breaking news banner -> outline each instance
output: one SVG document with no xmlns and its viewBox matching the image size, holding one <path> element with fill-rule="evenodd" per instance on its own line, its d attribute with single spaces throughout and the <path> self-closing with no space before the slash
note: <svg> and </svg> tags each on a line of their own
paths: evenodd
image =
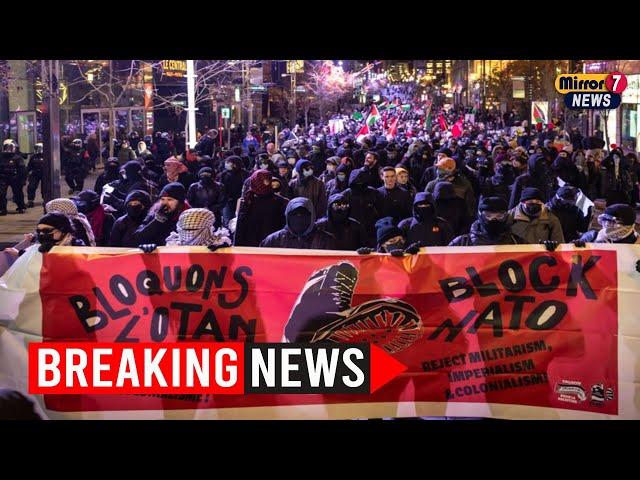
<svg viewBox="0 0 640 480">
<path fill-rule="evenodd" d="M 537 245 L 429 248 L 414 256 L 398 258 L 386 255 L 361 256 L 351 252 L 231 248 L 212 253 L 201 247 L 163 247 L 148 255 L 133 249 L 56 247 L 45 255 L 30 248 L 0 280 L 0 387 L 16 389 L 33 399 L 41 416 L 54 419 L 334 419 L 433 416 L 523 419 L 640 419 L 637 367 L 640 357 L 640 327 L 636 314 L 640 277 L 634 268 L 640 254 L 639 246 L 590 244 L 588 249 L 562 245 L 552 253 Z"/>
</svg>

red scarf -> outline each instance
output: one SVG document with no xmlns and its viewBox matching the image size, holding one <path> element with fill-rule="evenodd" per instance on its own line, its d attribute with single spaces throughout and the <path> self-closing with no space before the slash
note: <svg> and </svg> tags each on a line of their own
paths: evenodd
<svg viewBox="0 0 640 480">
<path fill-rule="evenodd" d="M 91 212 L 86 214 L 88 220 L 93 231 L 96 242 L 101 242 L 103 234 L 103 230 L 105 215 L 105 213 L 103 205 L 99 205 L 96 209 Z"/>
</svg>

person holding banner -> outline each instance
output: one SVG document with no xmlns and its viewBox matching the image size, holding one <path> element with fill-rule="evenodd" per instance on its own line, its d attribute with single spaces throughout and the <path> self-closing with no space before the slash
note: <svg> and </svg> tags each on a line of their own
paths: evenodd
<svg viewBox="0 0 640 480">
<path fill-rule="evenodd" d="M 558 217 L 562 228 L 564 238 L 566 242 L 571 242 L 579 238 L 588 228 L 591 217 L 591 211 L 586 217 L 576 204 L 578 197 L 579 189 L 569 184 L 566 184 L 560 187 L 552 199 L 546 204 L 546 208 L 552 213 Z"/>
<path fill-rule="evenodd" d="M 640 244 L 640 236 L 635 230 L 636 213 L 632 206 L 625 204 L 617 204 L 606 207 L 605 212 L 598 217 L 598 221 L 603 228 L 599 231 L 595 230 L 591 230 L 582 235 L 575 246 L 584 246 L 584 242 L 601 243 L 630 244 Z"/>
<path fill-rule="evenodd" d="M 176 229 L 177 222 L 181 213 L 190 207 L 186 200 L 186 192 L 184 186 L 178 182 L 174 182 L 166 184 L 160 194 L 159 199 L 150 210 L 147 216 L 141 225 L 133 235 L 142 250 L 146 253 L 153 251 L 157 245 L 166 245 L 166 240 L 170 233 Z"/>
<path fill-rule="evenodd" d="M 453 238 L 453 232 L 451 227 L 446 220 L 436 215 L 436 211 L 435 202 L 431 194 L 423 192 L 417 194 L 413 203 L 413 216 L 403 220 L 398 224 L 409 244 L 418 243 L 421 247 L 436 246 L 447 246 Z"/>
<path fill-rule="evenodd" d="M 45 253 L 51 250 L 55 246 L 85 246 L 84 242 L 75 236 L 74 228 L 69 217 L 59 212 L 46 213 L 39 220 L 36 227 L 36 238 L 39 245 L 38 249 L 41 253 Z"/>
<path fill-rule="evenodd" d="M 350 250 L 354 251 L 367 244 L 367 237 L 366 232 L 362 224 L 350 216 L 351 210 L 351 205 L 348 197 L 339 192 L 330 196 L 328 202 L 327 215 L 316 222 L 316 227 L 328 233 L 334 237 L 334 248 L 338 250 Z"/>
<path fill-rule="evenodd" d="M 139 243 L 135 237 L 135 232 L 140 226 L 151 206 L 151 198 L 147 192 L 140 190 L 134 190 L 127 195 L 125 204 L 126 214 L 118 218 L 115 222 L 112 228 L 109 242 L 109 246 L 114 247 L 127 247 L 132 248 L 137 247 Z"/>
<path fill-rule="evenodd" d="M 509 211 L 509 217 L 512 222 L 511 231 L 515 234 L 524 239 L 527 243 L 532 244 L 543 243 L 548 249 L 553 250 L 561 243 L 565 242 L 561 224 L 557 217 L 547 209 L 543 202 L 543 196 L 539 189 L 532 187 L 524 189 L 521 195 L 519 205 Z"/>
<path fill-rule="evenodd" d="M 470 246 L 503 245 L 523 244 L 527 243 L 524 239 L 512 232 L 511 227 L 512 223 L 509 217 L 506 199 L 499 197 L 485 197 L 480 200 L 478 211 L 478 219 L 471 226 L 470 233 L 461 235 L 455 238 L 448 246 Z"/>
<path fill-rule="evenodd" d="M 207 246 L 210 250 L 214 251 L 220 248 L 231 246 L 232 242 L 229 231 L 224 227 L 216 229 L 215 227 L 216 219 L 215 214 L 206 208 L 190 208 L 181 213 L 176 226 L 176 230 L 169 235 L 166 240 L 166 245 L 175 246 Z"/>
</svg>

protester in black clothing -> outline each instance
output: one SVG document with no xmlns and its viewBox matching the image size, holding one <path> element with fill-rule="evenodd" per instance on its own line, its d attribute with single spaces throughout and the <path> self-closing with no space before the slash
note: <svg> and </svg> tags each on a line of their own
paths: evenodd
<svg viewBox="0 0 640 480">
<path fill-rule="evenodd" d="M 157 246 L 165 245 L 167 237 L 176 229 L 177 222 L 179 217 L 182 212 L 190 207 L 186 200 L 186 192 L 182 184 L 177 182 L 173 182 L 165 185 L 159 195 L 159 199 L 151 208 L 145 219 L 139 228 L 135 231 L 134 238 L 145 252 L 152 251 Z"/>
<path fill-rule="evenodd" d="M 326 210 L 327 195 L 325 186 L 323 182 L 314 176 L 314 171 L 311 162 L 305 159 L 302 159 L 297 162 L 295 169 L 298 176 L 289 183 L 289 192 L 290 197 L 304 197 L 310 199 L 313 205 L 316 213 L 316 218 L 322 216 Z"/>
<path fill-rule="evenodd" d="M 323 230 L 318 229 L 315 225 L 315 211 L 314 207 L 309 199 L 304 197 L 296 197 L 288 202 L 285 212 L 286 219 L 286 223 L 285 227 L 267 236 L 260 244 L 261 247 L 282 248 L 311 249 L 319 249 L 330 250 L 335 249 L 334 244 L 334 237 Z"/>
<path fill-rule="evenodd" d="M 456 237 L 448 246 L 471 246 L 524 244 L 529 243 L 511 232 L 511 225 L 509 219 L 507 202 L 503 198 L 497 197 L 487 197 L 482 199 L 479 204 L 478 220 L 473 223 L 471 227 L 470 232 Z"/>
<path fill-rule="evenodd" d="M 76 237 L 76 232 L 70 219 L 67 215 L 57 212 L 52 212 L 44 215 L 38 220 L 35 232 L 36 234 L 36 240 L 39 245 L 38 249 L 41 253 L 45 253 L 49 251 L 55 246 L 85 246 L 84 242 Z"/>
<path fill-rule="evenodd" d="M 516 178 L 513 187 L 509 204 L 510 209 L 515 208 L 520 202 L 520 197 L 524 188 L 536 188 L 541 191 L 543 203 L 548 201 L 552 194 L 552 188 L 555 180 L 549 171 L 544 155 L 534 154 L 528 158 L 528 172 Z"/>
<path fill-rule="evenodd" d="M 140 227 L 151 206 L 151 198 L 147 192 L 139 190 L 134 190 L 127 195 L 125 203 L 125 214 L 117 219 L 112 227 L 109 242 L 109 246 L 114 247 L 128 247 L 133 248 L 139 245 L 138 239 L 135 234 L 136 230 Z"/>
<path fill-rule="evenodd" d="M 139 162 L 134 160 L 126 163 L 123 169 L 123 173 L 122 178 L 109 184 L 111 191 L 105 191 L 103 199 L 103 203 L 110 205 L 117 211 L 119 216 L 124 214 L 124 206 L 125 200 L 129 192 L 135 190 L 141 190 L 149 192 L 149 184 L 142 176 L 142 168 Z"/>
<path fill-rule="evenodd" d="M 339 192 L 329 197 L 327 211 L 327 215 L 316 222 L 316 227 L 330 234 L 334 239 L 334 249 L 339 250 L 354 250 L 367 245 L 367 235 L 365 230 L 361 223 L 350 217 L 351 206 L 348 197 Z"/>
<path fill-rule="evenodd" d="M 383 199 L 383 207 L 382 216 L 386 217 L 391 216 L 396 224 L 403 219 L 411 216 L 412 205 L 410 193 L 397 185 L 397 179 L 396 172 L 394 167 L 387 166 L 382 169 L 381 175 L 384 185 L 376 190 L 380 193 Z"/>
<path fill-rule="evenodd" d="M 120 179 L 120 166 L 117 158 L 112 157 L 107 160 L 105 167 L 104 172 L 98 176 L 95 183 L 94 190 L 97 194 L 102 195 L 103 186 Z"/>
<path fill-rule="evenodd" d="M 413 202 L 413 216 L 405 219 L 400 222 L 398 226 L 403 232 L 408 244 L 418 243 L 420 247 L 435 246 L 446 246 L 453 238 L 453 232 L 451 227 L 446 220 L 436 215 L 436 211 L 435 202 L 431 194 L 424 192 L 418 192 Z"/>
<path fill-rule="evenodd" d="M 95 240 L 96 246 L 108 246 L 111 231 L 114 224 L 115 220 L 110 208 L 100 203 L 100 196 L 92 190 L 85 190 L 70 199 L 76 204 L 78 212 L 85 215 L 91 227 Z"/>
<path fill-rule="evenodd" d="M 508 202 L 510 199 L 511 193 L 511 189 L 514 179 L 514 171 L 512 165 L 508 163 L 499 163 L 493 176 L 484 180 L 480 187 L 480 195 L 483 197 L 502 197 Z"/>
<path fill-rule="evenodd" d="M 243 184 L 248 174 L 243 168 L 243 163 L 240 157 L 233 155 L 225 159 L 224 164 L 224 171 L 219 175 L 218 180 L 224 188 L 225 194 L 225 203 L 223 209 L 223 224 L 226 226 L 230 220 L 236 216 L 236 210 L 238 201 L 242 194 Z"/>
<path fill-rule="evenodd" d="M 266 170 L 257 170 L 251 175 L 249 188 L 245 193 L 240 203 L 236 224 L 234 246 L 250 246 L 257 247 L 270 234 L 284 227 L 285 223 L 285 211 L 288 200 L 280 195 L 274 193 L 271 184 L 272 174 Z"/>
<path fill-rule="evenodd" d="M 585 216 L 581 210 L 576 205 L 577 198 L 579 192 L 577 188 L 568 184 L 559 188 L 553 198 L 546 204 L 547 208 L 557 217 L 561 224 L 564 238 L 566 242 L 571 242 L 579 238 L 583 233 L 587 231 L 591 217 L 591 215 Z"/>
<path fill-rule="evenodd" d="M 446 220 L 450 225 L 454 236 L 461 235 L 469 231 L 469 227 L 473 219 L 468 215 L 464 200 L 456 195 L 453 184 L 446 182 L 436 182 L 434 189 L 433 196 L 435 201 L 436 211 L 436 215 Z"/>
<path fill-rule="evenodd" d="M 336 170 L 336 175 L 334 179 L 328 181 L 326 185 L 327 197 L 330 197 L 335 194 L 342 192 L 348 188 L 349 176 L 351 171 L 351 167 L 347 164 L 339 164 Z"/>
<path fill-rule="evenodd" d="M 222 223 L 222 209 L 225 203 L 225 197 L 224 188 L 220 183 L 215 181 L 213 177 L 213 170 L 209 167 L 204 167 L 199 170 L 198 175 L 199 181 L 190 185 L 187 194 L 187 200 L 191 208 L 204 208 L 208 209 L 216 215 L 215 227 L 220 227 Z"/>
<path fill-rule="evenodd" d="M 351 217 L 360 222 L 363 226 L 367 234 L 367 247 L 374 247 L 376 235 L 375 222 L 381 217 L 384 206 L 381 194 L 375 189 L 367 185 L 368 174 L 361 169 L 358 169 L 351 172 L 349 180 L 349 188 L 343 192 L 348 199 L 351 205 Z"/>
<path fill-rule="evenodd" d="M 364 176 L 364 180 L 366 185 L 374 188 L 378 188 L 382 186 L 382 181 L 378 170 L 379 166 L 378 154 L 373 151 L 366 152 L 364 164 L 361 170 Z"/>
</svg>

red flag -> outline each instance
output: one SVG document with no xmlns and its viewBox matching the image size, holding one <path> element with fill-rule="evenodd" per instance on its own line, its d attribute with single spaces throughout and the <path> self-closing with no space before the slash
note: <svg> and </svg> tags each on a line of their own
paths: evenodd
<svg viewBox="0 0 640 480">
<path fill-rule="evenodd" d="M 448 130 L 449 128 L 447 123 L 443 115 L 441 114 L 438 115 L 438 120 L 440 128 L 443 130 Z"/>
<path fill-rule="evenodd" d="M 452 137 L 457 138 L 461 137 L 463 130 L 463 124 L 462 120 L 458 120 L 454 125 L 452 129 Z"/>
<path fill-rule="evenodd" d="M 389 137 L 393 138 L 397 133 L 397 126 L 399 118 L 399 117 L 396 116 L 391 122 L 389 128 L 386 133 L 386 137 L 389 138 Z"/>
<path fill-rule="evenodd" d="M 383 130 L 386 130 L 387 128 L 387 112 L 386 110 L 383 114 Z"/>
<path fill-rule="evenodd" d="M 370 133 L 369 128 L 367 124 L 366 124 L 361 127 L 361 128 L 356 135 L 356 141 L 360 143 L 363 138 Z"/>
</svg>

